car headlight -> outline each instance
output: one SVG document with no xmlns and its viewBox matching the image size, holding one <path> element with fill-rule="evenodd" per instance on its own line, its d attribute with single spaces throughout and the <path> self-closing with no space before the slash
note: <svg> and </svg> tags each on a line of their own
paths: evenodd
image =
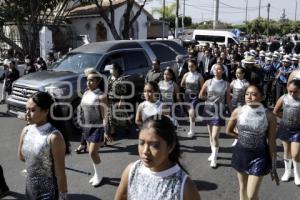
<svg viewBox="0 0 300 200">
<path fill-rule="evenodd" d="M 69 85 L 65 85 L 61 87 L 53 86 L 47 86 L 45 87 L 45 91 L 52 95 L 55 98 L 59 98 L 61 99 L 66 98 L 70 98 L 72 89 L 71 89 Z"/>
</svg>

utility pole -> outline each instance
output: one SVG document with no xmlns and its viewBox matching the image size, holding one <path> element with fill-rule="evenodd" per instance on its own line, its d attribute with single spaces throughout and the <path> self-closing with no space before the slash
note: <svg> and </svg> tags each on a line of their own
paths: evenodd
<svg viewBox="0 0 300 200">
<path fill-rule="evenodd" d="M 183 0 L 183 8 L 182 21 L 182 33 L 184 33 L 184 25 L 185 11 L 185 0 Z"/>
<path fill-rule="evenodd" d="M 166 38 L 165 37 L 165 0 L 163 0 L 163 28 L 162 39 Z"/>
<path fill-rule="evenodd" d="M 297 0 L 296 0 L 295 13 L 295 21 L 297 21 Z"/>
<path fill-rule="evenodd" d="M 262 17 L 261 16 L 261 0 L 259 0 L 259 11 L 258 18 Z"/>
<path fill-rule="evenodd" d="M 246 0 L 246 6 L 245 19 L 245 25 L 247 22 L 247 18 L 248 4 L 248 0 Z"/>
<path fill-rule="evenodd" d="M 214 3 L 215 1 L 214 10 L 214 18 L 213 25 L 213 29 L 216 29 L 218 22 L 219 7 L 219 0 L 215 0 Z"/>
<path fill-rule="evenodd" d="M 175 38 L 178 38 L 178 23 L 179 9 L 179 0 L 176 0 L 176 11 L 175 26 Z"/>
<path fill-rule="evenodd" d="M 271 7 L 270 3 L 268 3 L 267 8 L 267 35 L 269 38 L 269 24 L 270 18 L 269 20 L 270 9 L 270 5 Z"/>
</svg>

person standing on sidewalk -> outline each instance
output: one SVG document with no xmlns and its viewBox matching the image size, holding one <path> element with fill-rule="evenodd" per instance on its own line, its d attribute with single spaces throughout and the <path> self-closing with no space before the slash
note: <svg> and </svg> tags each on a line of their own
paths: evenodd
<svg viewBox="0 0 300 200">
<path fill-rule="evenodd" d="M 41 199 L 66 200 L 67 198 L 67 179 L 65 171 L 65 155 L 69 153 L 69 144 L 64 131 L 60 132 L 58 129 L 63 128 L 58 126 L 59 124 L 53 120 L 55 105 L 51 95 L 45 92 L 38 92 L 29 98 L 26 104 L 26 109 L 25 118 L 30 124 L 23 128 L 20 138 L 18 149 L 18 156 L 20 160 L 25 162 L 27 174 L 26 175 L 26 199 L 31 200 Z"/>
<path fill-rule="evenodd" d="M 3 80 L 2 89 L 1 99 L 0 102 L 1 104 L 5 102 L 6 96 L 5 86 L 6 84 L 6 79 L 8 71 L 8 67 L 9 61 L 8 59 L 5 59 L 3 65 L 3 73 L 1 77 L 0 76 L 0 80 Z"/>
<path fill-rule="evenodd" d="M 0 198 L 7 196 L 9 192 L 9 189 L 7 185 L 5 180 L 2 166 L 0 164 Z"/>
<path fill-rule="evenodd" d="M 273 113 L 278 117 L 282 118 L 279 125 L 278 132 L 278 136 L 282 141 L 284 149 L 284 159 L 285 171 L 281 179 L 283 181 L 289 181 L 292 174 L 292 163 L 294 167 L 294 181 L 297 186 L 300 186 L 300 123 L 299 125 L 300 117 L 300 80 L 293 80 L 288 83 L 287 89 L 289 94 L 284 94 L 277 102 L 274 108 Z M 281 108 L 283 111 L 283 113 L 280 112 Z"/>
<path fill-rule="evenodd" d="M 8 69 L 7 73 L 6 73 L 0 77 L 0 80 L 5 80 L 5 85 L 4 83 L 5 89 L 5 95 L 4 95 L 6 98 L 6 92 L 9 96 L 11 94 L 12 90 L 12 86 L 13 82 L 19 78 L 19 72 L 17 68 L 16 67 L 16 62 L 14 61 L 8 61 L 7 66 L 8 64 Z M 0 102 L 3 103 L 5 102 Z"/>
</svg>

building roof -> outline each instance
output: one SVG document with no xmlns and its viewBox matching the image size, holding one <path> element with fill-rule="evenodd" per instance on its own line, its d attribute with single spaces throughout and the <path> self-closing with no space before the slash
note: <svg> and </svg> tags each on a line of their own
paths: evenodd
<svg viewBox="0 0 300 200">
<path fill-rule="evenodd" d="M 94 3 L 90 5 L 78 6 L 73 9 L 68 13 L 68 17 L 77 17 L 92 16 L 99 15 L 100 17 L 99 11 L 96 5 Z M 125 0 L 113 0 L 112 3 L 113 8 L 115 9 L 125 4 L 126 4 L 127 1 Z M 101 10 L 106 11 L 106 10 L 108 11 L 110 7 L 110 1 L 108 0 L 103 0 Z M 144 9 L 143 8 L 143 11 L 152 21 L 153 17 L 153 16 Z M 136 6 L 140 6 L 139 4 L 135 2 Z M 100 5 L 100 2 L 99 3 Z"/>
</svg>

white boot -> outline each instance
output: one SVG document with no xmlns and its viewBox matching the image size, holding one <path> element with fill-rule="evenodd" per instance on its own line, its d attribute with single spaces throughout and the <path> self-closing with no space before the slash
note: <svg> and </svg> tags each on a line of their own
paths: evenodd
<svg viewBox="0 0 300 200">
<path fill-rule="evenodd" d="M 213 145 L 212 150 L 212 157 L 210 165 L 210 167 L 215 168 L 217 167 L 217 159 L 219 147 L 214 147 Z"/>
<path fill-rule="evenodd" d="M 211 153 L 209 157 L 208 156 L 208 161 L 211 161 L 213 157 L 213 153 Z M 211 151 L 212 152 L 214 151 L 211 149 L 213 149 L 212 144 L 213 143 L 210 143 Z"/>
<path fill-rule="evenodd" d="M 103 171 L 101 167 L 100 168 L 100 164 L 94 164 L 93 162 L 93 165 L 95 173 L 93 177 L 90 181 L 91 185 L 94 186 L 98 186 L 101 182 L 103 178 Z"/>
<path fill-rule="evenodd" d="M 195 122 L 191 120 L 193 119 L 190 118 L 190 130 L 187 134 L 188 139 L 189 138 L 192 138 L 194 136 L 195 132 Z"/>
<path fill-rule="evenodd" d="M 300 163 L 295 161 L 296 160 L 293 160 L 294 172 L 294 181 L 297 186 L 300 186 Z"/>
<path fill-rule="evenodd" d="M 282 177 L 281 176 L 281 181 L 285 181 L 283 182 L 289 181 L 290 178 L 292 174 L 292 160 L 290 159 L 284 159 L 285 171 Z"/>
</svg>

